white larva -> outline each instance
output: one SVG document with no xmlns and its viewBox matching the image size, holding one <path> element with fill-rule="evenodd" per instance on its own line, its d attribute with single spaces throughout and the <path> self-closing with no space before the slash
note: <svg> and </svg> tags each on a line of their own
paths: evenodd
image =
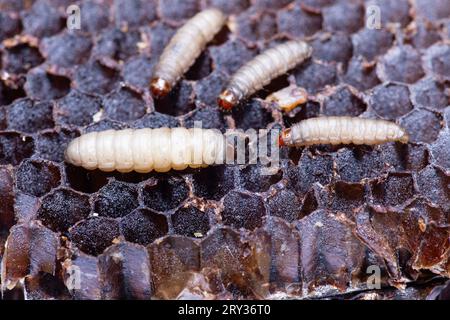
<svg viewBox="0 0 450 320">
<path fill-rule="evenodd" d="M 291 69 L 311 56 L 312 52 L 312 48 L 306 43 L 302 41 L 289 41 L 267 50 L 260 54 L 240 68 L 232 77 L 223 92 L 218 96 L 218 103 L 224 110 L 229 110 L 239 103 L 243 99 L 251 95 L 259 90 L 276 78 L 284 74 Z"/>
<path fill-rule="evenodd" d="M 291 85 L 273 93 L 266 97 L 265 101 L 272 103 L 278 108 L 285 112 L 290 112 L 299 105 L 307 102 L 308 98 L 308 93 L 304 88 L 296 86 L 295 84 L 291 84 Z"/>
<path fill-rule="evenodd" d="M 98 169 L 108 172 L 116 170 L 120 172 L 126 172 L 135 171 L 143 173 L 154 170 L 158 172 L 166 172 L 171 169 L 182 170 L 188 167 L 194 168 L 207 166 L 212 164 L 224 162 L 225 152 L 225 142 L 224 137 L 220 131 L 212 129 L 206 129 L 194 128 L 190 129 L 182 128 L 165 128 L 141 129 L 109 130 L 84 134 L 70 142 L 65 154 L 66 161 L 74 165 L 83 167 L 89 170 Z"/>
<path fill-rule="evenodd" d="M 372 145 L 395 141 L 407 143 L 409 139 L 407 132 L 395 123 L 383 120 L 369 119 L 354 117 L 319 117 L 305 120 L 300 122 L 285 130 L 281 133 L 279 141 L 281 146 L 285 145 L 290 147 L 297 146 L 304 146 L 318 144 L 363 144 Z"/>
<path fill-rule="evenodd" d="M 190 68 L 206 46 L 222 28 L 226 21 L 226 16 L 220 11 L 216 9 L 207 9 L 197 14 L 186 22 L 173 36 L 164 50 L 154 70 L 153 78 L 150 85 L 152 93 L 155 97 L 162 97 L 168 94 L 184 73 Z"/>
</svg>

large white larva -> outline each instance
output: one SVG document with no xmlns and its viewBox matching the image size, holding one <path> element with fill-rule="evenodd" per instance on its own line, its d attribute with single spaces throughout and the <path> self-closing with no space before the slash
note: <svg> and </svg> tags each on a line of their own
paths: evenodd
<svg viewBox="0 0 450 320">
<path fill-rule="evenodd" d="M 367 119 L 355 117 L 318 117 L 304 120 L 281 132 L 279 142 L 281 146 L 302 146 L 318 144 L 365 144 L 369 145 L 380 144 L 392 141 L 398 141 L 403 143 L 407 143 L 409 139 L 408 135 L 404 129 L 392 122 L 383 120 Z"/>
<path fill-rule="evenodd" d="M 109 130 L 84 134 L 70 142 L 65 154 L 66 161 L 74 165 L 83 167 L 89 170 L 98 169 L 108 172 L 116 170 L 120 172 L 126 172 L 135 171 L 143 173 L 154 170 L 158 172 L 166 172 L 171 169 L 182 170 L 188 167 L 194 168 L 207 166 L 216 163 L 222 163 L 225 156 L 225 138 L 219 130 L 194 128 L 190 129 L 182 128 L 164 128 L 153 129 L 146 128 L 142 129 Z"/>
<path fill-rule="evenodd" d="M 306 43 L 302 41 L 289 41 L 267 50 L 260 54 L 240 68 L 232 77 L 226 87 L 218 97 L 218 103 L 224 110 L 229 110 L 239 103 L 242 99 L 249 96 L 262 88 L 274 79 L 283 74 L 311 56 L 312 52 L 312 48 Z"/>
<path fill-rule="evenodd" d="M 154 70 L 153 78 L 150 85 L 152 93 L 155 97 L 162 97 L 167 95 L 183 74 L 189 69 L 206 46 L 222 28 L 226 20 L 226 16 L 220 11 L 216 9 L 207 9 L 197 14 L 186 22 L 174 35 L 164 50 Z"/>
</svg>

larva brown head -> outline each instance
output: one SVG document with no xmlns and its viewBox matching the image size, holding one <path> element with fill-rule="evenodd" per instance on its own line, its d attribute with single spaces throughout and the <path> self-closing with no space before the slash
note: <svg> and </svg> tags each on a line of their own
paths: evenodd
<svg viewBox="0 0 450 320">
<path fill-rule="evenodd" d="M 279 137 L 279 145 L 280 147 L 285 146 L 289 146 L 291 143 L 291 129 L 289 128 L 282 131 Z"/>
<path fill-rule="evenodd" d="M 218 106 L 227 111 L 231 110 L 233 107 L 237 105 L 239 101 L 239 97 L 237 93 L 234 91 L 230 89 L 225 89 L 219 96 L 217 100 Z"/>
<path fill-rule="evenodd" d="M 165 80 L 161 78 L 155 78 L 151 80 L 150 88 L 153 96 L 158 99 L 163 97 L 167 95 L 170 91 L 171 90 L 171 86 L 168 81 Z"/>
</svg>

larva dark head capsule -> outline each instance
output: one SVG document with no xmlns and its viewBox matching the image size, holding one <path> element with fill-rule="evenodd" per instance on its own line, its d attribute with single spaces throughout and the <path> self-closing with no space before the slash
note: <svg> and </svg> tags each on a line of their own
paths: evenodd
<svg viewBox="0 0 450 320">
<path fill-rule="evenodd" d="M 280 147 L 284 146 L 288 146 L 292 145 L 292 135 L 291 128 L 289 128 L 284 130 L 280 133 L 279 140 L 279 145 Z"/>
<path fill-rule="evenodd" d="M 229 89 L 226 89 L 221 93 L 217 99 L 218 106 L 227 111 L 229 111 L 238 104 L 240 100 L 240 96 L 235 90 L 231 89 L 227 88 Z"/>
<path fill-rule="evenodd" d="M 158 98 L 162 98 L 166 96 L 171 90 L 171 86 L 168 81 L 165 80 L 161 78 L 153 78 L 151 82 L 150 87 L 153 97 Z"/>
</svg>

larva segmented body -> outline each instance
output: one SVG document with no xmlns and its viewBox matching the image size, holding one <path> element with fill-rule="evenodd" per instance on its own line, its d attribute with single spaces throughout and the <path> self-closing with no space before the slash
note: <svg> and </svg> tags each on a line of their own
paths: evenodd
<svg viewBox="0 0 450 320">
<path fill-rule="evenodd" d="M 226 20 L 225 15 L 220 11 L 216 9 L 207 9 L 197 14 L 186 22 L 173 36 L 164 50 L 154 70 L 153 78 L 150 85 L 152 93 L 155 97 L 162 97 L 167 95 L 183 74 L 190 68 L 206 46 L 222 28 Z"/>
<path fill-rule="evenodd" d="M 66 161 L 74 165 L 83 167 L 89 170 L 98 169 L 108 172 L 116 170 L 120 172 L 126 172 L 135 171 L 144 173 L 154 170 L 158 172 L 166 172 L 171 169 L 182 170 L 188 167 L 194 168 L 207 166 L 216 163 L 223 163 L 225 140 L 219 130 L 195 128 L 191 129 L 181 128 L 166 128 L 148 129 L 142 129 L 108 130 L 104 131 L 87 133 L 71 141 L 66 151 Z"/>
<path fill-rule="evenodd" d="M 306 43 L 302 41 L 288 41 L 288 42 L 278 45 L 265 51 L 244 65 L 233 75 L 225 89 L 218 98 L 218 105 L 225 109 L 229 110 L 239 103 L 243 99 L 249 96 L 262 88 L 274 79 L 283 74 L 311 56 L 312 52 L 312 48 Z"/>
<path fill-rule="evenodd" d="M 318 144 L 365 144 L 369 145 L 380 144 L 393 141 L 398 141 L 403 143 L 407 143 L 409 139 L 408 135 L 405 130 L 396 124 L 385 120 L 367 119 L 355 117 L 320 117 L 309 119 L 302 121 L 283 131 L 280 136 L 280 145 L 293 146 L 304 146 Z"/>
</svg>

